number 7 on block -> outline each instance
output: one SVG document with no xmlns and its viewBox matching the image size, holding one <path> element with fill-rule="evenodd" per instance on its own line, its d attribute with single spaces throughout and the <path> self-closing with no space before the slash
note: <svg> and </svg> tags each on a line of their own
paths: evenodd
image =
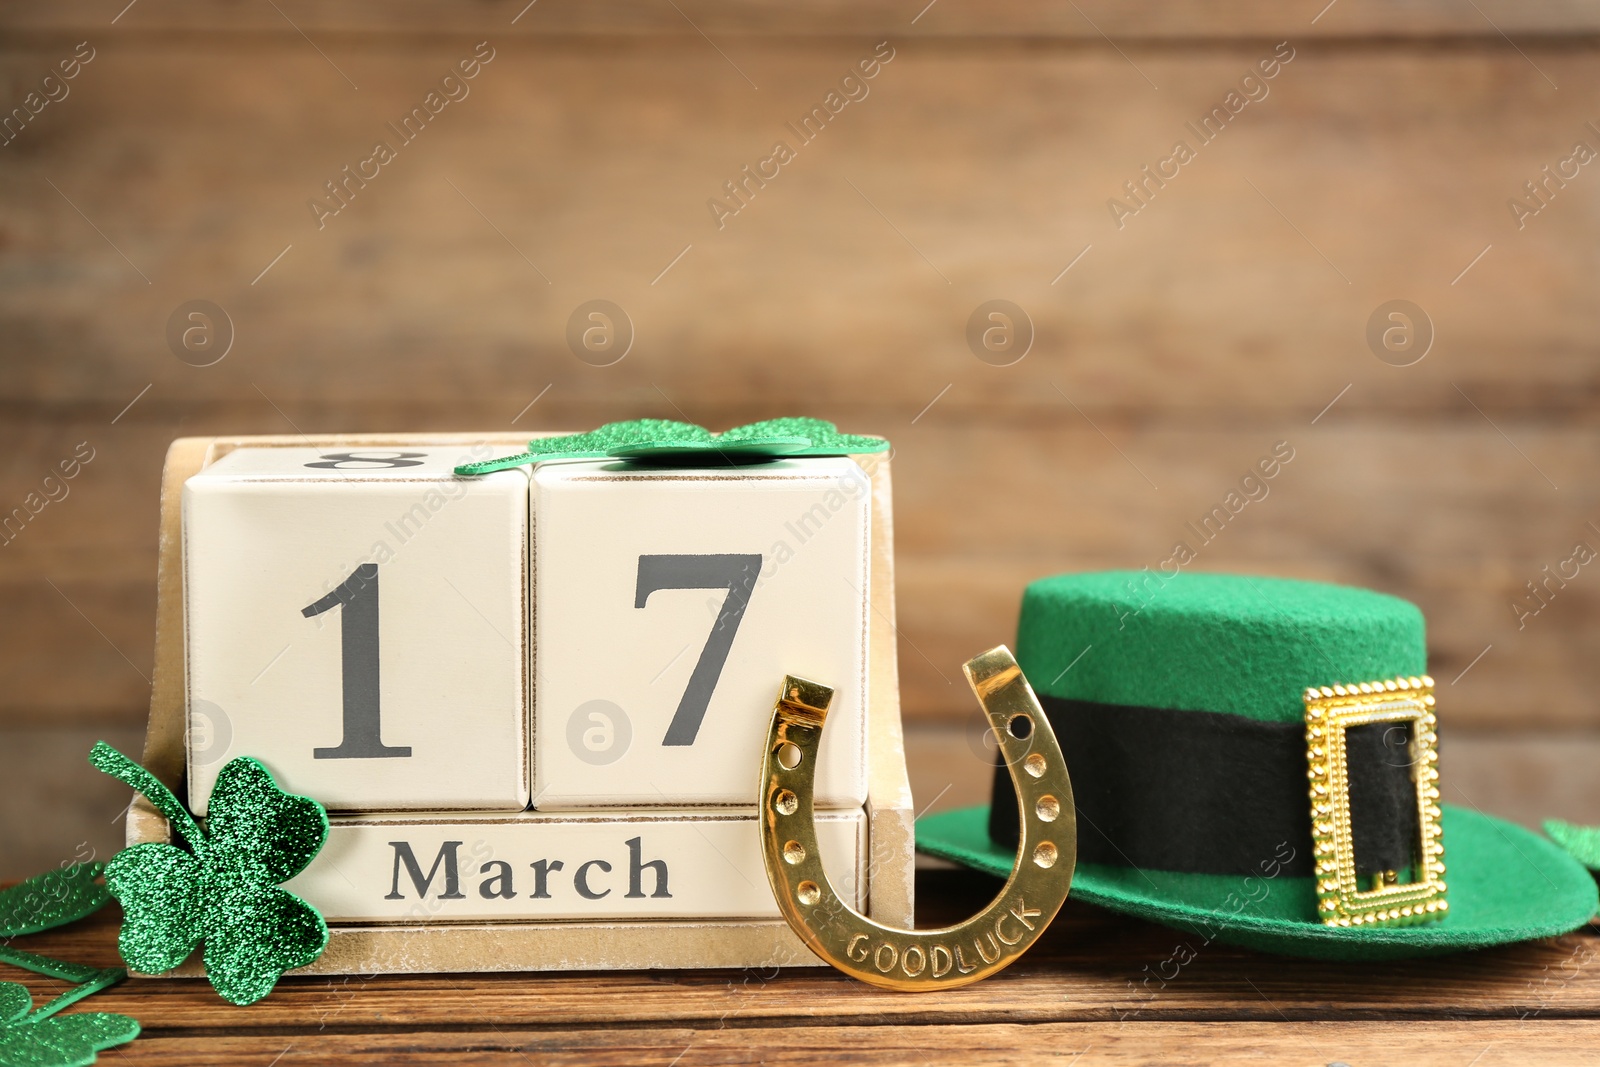
<svg viewBox="0 0 1600 1067">
<path fill-rule="evenodd" d="M 720 608 L 661 744 L 668 746 L 693 745 L 762 568 L 762 556 L 758 554 L 667 555 L 643 555 L 639 556 L 635 608 L 644 608 L 651 593 L 664 589 L 727 589 L 727 595 Z"/>
</svg>

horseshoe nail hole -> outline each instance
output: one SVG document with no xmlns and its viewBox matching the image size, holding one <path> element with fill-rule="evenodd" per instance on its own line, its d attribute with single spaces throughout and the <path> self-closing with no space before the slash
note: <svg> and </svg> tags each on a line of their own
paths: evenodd
<svg viewBox="0 0 1600 1067">
<path fill-rule="evenodd" d="M 1060 814 L 1060 801 L 1052 795 L 1046 794 L 1038 799 L 1035 808 L 1036 815 L 1042 822 L 1054 822 Z"/>
<path fill-rule="evenodd" d="M 778 792 L 774 800 L 774 809 L 782 815 L 792 815 L 798 808 L 798 799 L 795 793 L 784 788 Z"/>
<path fill-rule="evenodd" d="M 796 896 L 800 903 L 808 906 L 817 904 L 821 897 L 821 892 L 816 883 L 808 880 L 800 882 L 796 889 Z"/>
<path fill-rule="evenodd" d="M 802 753 L 797 746 L 789 742 L 784 742 L 779 746 L 777 757 L 781 766 L 788 770 L 792 770 L 800 765 L 802 758 Z"/>
<path fill-rule="evenodd" d="M 795 865 L 804 861 L 807 855 L 806 850 L 802 844 L 794 840 L 790 840 L 783 846 L 783 857 L 788 864 Z"/>
<path fill-rule="evenodd" d="M 1039 844 L 1033 852 L 1033 862 L 1041 868 L 1049 868 L 1054 866 L 1058 859 L 1058 850 L 1053 843 L 1046 841 Z"/>
<path fill-rule="evenodd" d="M 1040 753 L 1031 753 L 1022 763 L 1027 773 L 1036 778 L 1041 777 L 1046 771 L 1046 760 Z"/>
<path fill-rule="evenodd" d="M 1007 728 L 1012 737 L 1019 740 L 1025 740 L 1030 736 L 1033 730 L 1033 722 L 1030 715 L 1019 714 L 1012 717 L 1007 724 Z"/>
</svg>

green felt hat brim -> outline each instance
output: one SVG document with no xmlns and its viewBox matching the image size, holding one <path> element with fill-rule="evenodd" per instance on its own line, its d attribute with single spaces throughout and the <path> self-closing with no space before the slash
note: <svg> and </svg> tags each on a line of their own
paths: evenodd
<svg viewBox="0 0 1600 1067">
<path fill-rule="evenodd" d="M 1315 887 L 1311 877 L 1255 878 L 1247 883 L 1244 876 L 1151 871 L 1078 862 L 1070 891 L 1074 898 L 1186 931 L 1192 935 L 1272 953 L 1329 960 L 1381 960 L 1460 951 L 1558 935 L 1586 925 L 1595 915 L 1600 901 L 1595 880 L 1583 866 L 1552 843 L 1516 825 L 1471 810 L 1442 805 L 1448 910 L 1445 918 L 1413 926 L 1331 927 L 1316 921 Z M 1009 876 L 1015 854 L 993 843 L 988 836 L 988 807 L 972 807 L 923 817 L 916 824 L 916 847 L 925 852 L 1003 877 Z"/>
</svg>

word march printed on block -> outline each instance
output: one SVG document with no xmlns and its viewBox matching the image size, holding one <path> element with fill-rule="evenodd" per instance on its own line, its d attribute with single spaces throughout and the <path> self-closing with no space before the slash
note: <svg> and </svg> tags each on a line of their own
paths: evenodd
<svg viewBox="0 0 1600 1067">
<path fill-rule="evenodd" d="M 420 819 L 407 816 L 345 817 L 335 820 L 325 849 L 287 888 L 316 903 L 328 921 L 484 921 L 574 919 L 777 918 L 780 913 L 764 873 L 755 812 L 698 811 L 598 812 Z M 855 907 L 862 907 L 866 840 L 862 811 L 821 812 L 816 822 L 824 862 L 842 897 Z"/>
</svg>

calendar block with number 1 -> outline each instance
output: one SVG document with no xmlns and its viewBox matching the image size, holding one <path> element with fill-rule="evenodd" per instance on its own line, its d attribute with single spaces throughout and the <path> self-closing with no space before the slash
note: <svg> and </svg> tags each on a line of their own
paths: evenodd
<svg viewBox="0 0 1600 1067">
<path fill-rule="evenodd" d="M 214 776 L 233 755 L 261 758 L 286 789 L 313 796 L 331 811 L 524 809 L 529 799 L 526 666 L 528 479 L 520 469 L 469 480 L 452 475 L 466 449 L 238 448 L 186 482 L 183 536 L 189 642 L 189 705 L 208 729 L 189 735 L 189 806 L 203 816 Z"/>
</svg>

